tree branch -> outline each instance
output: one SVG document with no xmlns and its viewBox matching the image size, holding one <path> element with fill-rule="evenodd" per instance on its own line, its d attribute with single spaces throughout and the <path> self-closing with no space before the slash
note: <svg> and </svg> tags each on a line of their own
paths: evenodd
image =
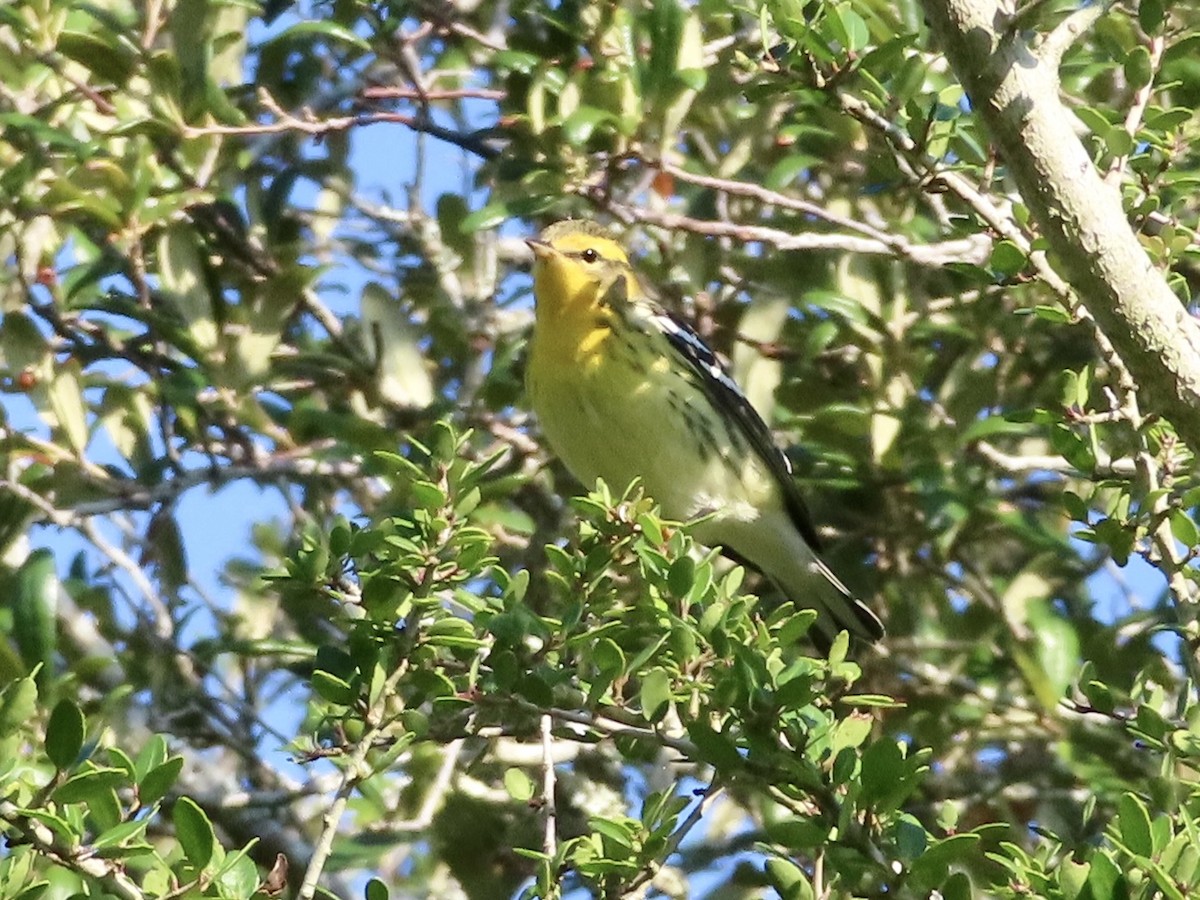
<svg viewBox="0 0 1200 900">
<path fill-rule="evenodd" d="M 1061 263 L 1081 302 L 1127 366 L 1145 398 L 1155 398 L 1157 411 L 1168 418 L 1188 445 L 1200 448 L 1200 326 L 1170 289 L 1162 273 L 1148 257 L 1128 224 L 1119 193 L 1102 179 L 1074 130 L 1075 118 L 1060 100 L 1055 42 L 1038 54 L 1005 24 L 1011 19 L 997 0 L 922 0 L 924 12 L 972 103 L 986 124 L 1033 217 Z"/>
<path fill-rule="evenodd" d="M 784 251 L 827 250 L 854 253 L 903 257 L 922 265 L 938 267 L 951 263 L 982 263 L 989 255 L 992 241 L 984 235 L 927 245 L 911 244 L 900 238 L 884 241 L 877 238 L 851 234 L 812 232 L 793 233 L 765 226 L 699 219 L 670 212 L 660 212 L 642 207 L 636 207 L 609 201 L 606 208 L 626 221 L 709 236 L 732 238 L 742 243 L 759 242 Z"/>
<path fill-rule="evenodd" d="M 41 822 L 21 813 L 14 804 L 7 802 L 0 804 L 0 820 L 8 824 L 19 834 L 19 838 L 9 837 L 9 844 L 26 843 L 31 845 L 37 853 L 55 863 L 88 879 L 96 880 L 109 894 L 122 900 L 145 900 L 146 895 L 136 881 L 129 876 L 121 862 L 99 856 L 87 847 L 66 848 L 49 828 Z"/>
</svg>

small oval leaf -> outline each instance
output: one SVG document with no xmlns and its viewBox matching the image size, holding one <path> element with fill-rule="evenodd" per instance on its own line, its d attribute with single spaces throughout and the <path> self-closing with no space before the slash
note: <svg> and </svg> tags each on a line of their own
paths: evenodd
<svg viewBox="0 0 1200 900">
<path fill-rule="evenodd" d="M 71 700 L 63 699 L 53 709 L 46 730 L 45 746 L 47 755 L 58 769 L 67 769 L 75 762 L 82 747 L 84 734 L 84 717 L 78 707 Z"/>
<path fill-rule="evenodd" d="M 187 797 L 181 797 L 173 809 L 172 816 L 176 830 L 176 836 L 187 859 L 198 870 L 204 868 L 212 858 L 215 841 L 214 830 L 206 814 L 194 801 Z"/>
</svg>

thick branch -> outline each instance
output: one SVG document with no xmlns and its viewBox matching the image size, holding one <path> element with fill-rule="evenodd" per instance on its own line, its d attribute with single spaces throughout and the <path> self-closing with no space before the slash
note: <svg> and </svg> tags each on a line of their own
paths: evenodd
<svg viewBox="0 0 1200 900">
<path fill-rule="evenodd" d="M 978 113 L 982 116 L 1017 186 L 1088 312 L 1117 350 L 1137 382 L 1141 396 L 1171 421 L 1189 446 L 1200 449 L 1200 326 L 1170 289 L 1162 273 L 1148 257 L 1128 223 L 1118 190 L 1104 181 L 1075 132 L 1075 118 L 1060 100 L 1057 61 L 1060 51 L 1053 40 L 1035 52 L 1010 25 L 1007 6 L 995 0 L 921 0 L 927 18 Z"/>
</svg>

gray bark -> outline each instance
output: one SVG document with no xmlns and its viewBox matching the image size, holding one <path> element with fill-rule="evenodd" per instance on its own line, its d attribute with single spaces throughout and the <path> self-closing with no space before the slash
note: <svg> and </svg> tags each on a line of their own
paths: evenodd
<svg viewBox="0 0 1200 900">
<path fill-rule="evenodd" d="M 1142 248 L 1127 219 L 1118 189 L 1103 180 L 1076 133 L 1076 118 L 1060 99 L 1058 68 L 1062 53 L 1086 17 L 1070 19 L 1034 48 L 1013 23 L 1012 8 L 995 0 L 922 0 L 926 16 L 975 110 L 981 115 L 1011 176 L 1074 289 L 1079 301 L 1114 347 L 1135 380 L 1142 409 L 1164 415 L 1193 450 L 1200 450 L 1200 325 L 1170 289 L 1163 274 Z"/>
</svg>

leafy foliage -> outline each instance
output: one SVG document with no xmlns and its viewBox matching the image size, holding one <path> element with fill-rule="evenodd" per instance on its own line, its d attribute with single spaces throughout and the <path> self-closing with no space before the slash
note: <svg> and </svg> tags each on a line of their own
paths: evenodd
<svg viewBox="0 0 1200 900">
<path fill-rule="evenodd" d="M 662 896 L 1184 898 L 1200 892 L 1200 717 L 1196 681 L 1199 488 L 1192 454 L 1078 307 L 913 4 L 869 0 L 579 3 L 114 3 L 20 2 L 0 6 L 0 361 L 5 469 L 0 487 L 0 832 L 0 897 L 540 896 Z M 829 563 L 884 615 L 890 635 L 880 650 L 837 642 L 826 658 L 811 654 L 806 613 L 660 515 L 636 485 L 577 485 L 546 456 L 522 404 L 522 349 L 532 312 L 520 235 L 535 223 L 573 214 L 613 223 L 657 293 L 719 349 L 786 444 L 827 538 Z M 1093 160 L 1121 196 L 1148 256 L 1195 315 L 1196 13 L 1147 0 L 1107 11 L 1065 52 L 1061 74 Z M 1071 11 L 1033 3 L 1013 27 L 1046 39 Z"/>
</svg>

